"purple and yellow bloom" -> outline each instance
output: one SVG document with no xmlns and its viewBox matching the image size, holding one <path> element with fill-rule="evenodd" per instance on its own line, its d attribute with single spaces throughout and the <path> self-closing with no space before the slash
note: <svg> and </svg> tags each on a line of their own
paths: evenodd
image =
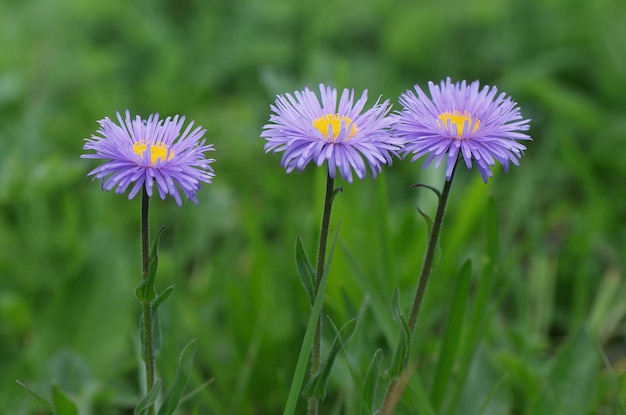
<svg viewBox="0 0 626 415">
<path fill-rule="evenodd" d="M 404 107 L 395 128 L 395 133 L 406 140 L 405 154 L 413 153 L 412 162 L 424 155 L 428 155 L 424 164 L 425 169 L 433 160 L 437 168 L 446 157 L 446 179 L 449 180 L 460 153 L 469 169 L 474 161 L 485 183 L 492 174 L 491 167 L 498 161 L 507 173 L 510 161 L 517 166 L 526 147 L 517 140 L 531 140 L 530 136 L 521 132 L 529 129 L 529 119 L 523 119 L 518 105 L 503 93 L 498 94 L 496 87 L 484 86 L 479 90 L 479 81 L 475 81 L 468 85 L 465 81 L 454 83 L 448 78 L 437 85 L 429 81 L 430 99 L 419 86 L 415 85 L 416 94 L 410 90 L 401 95 L 399 101 Z"/>
<path fill-rule="evenodd" d="M 335 179 L 337 170 L 346 181 L 353 183 L 352 171 L 360 180 L 365 177 L 368 164 L 374 178 L 380 171 L 383 164 L 391 165 L 393 156 L 402 148 L 403 140 L 388 133 L 396 117 L 389 114 L 391 106 L 388 99 L 381 103 L 379 99 L 372 108 L 362 113 L 367 100 L 367 89 L 355 103 L 354 90 L 344 89 L 337 103 L 337 89 L 319 85 L 321 100 L 308 88 L 291 94 L 279 95 L 271 108 L 270 122 L 264 126 L 261 136 L 267 140 L 264 148 L 266 152 L 284 152 L 280 163 L 288 173 L 296 169 L 302 172 L 311 160 L 319 167 L 327 160 L 329 177 Z"/>
<path fill-rule="evenodd" d="M 164 199 L 168 194 L 174 198 L 179 207 L 183 205 L 179 192 L 181 189 L 186 198 L 198 204 L 196 194 L 202 182 L 211 183 L 214 173 L 210 164 L 215 160 L 206 158 L 205 152 L 214 150 L 213 145 L 207 144 L 202 138 L 206 130 L 199 126 L 192 130 L 194 122 L 189 123 L 185 130 L 180 134 L 186 117 L 177 115 L 172 118 L 159 119 L 159 114 L 151 114 L 146 121 L 137 116 L 133 120 L 127 109 L 124 119 L 117 113 L 119 125 L 107 117 L 99 121 L 100 129 L 86 141 L 83 150 L 92 150 L 96 153 L 83 154 L 81 158 L 106 160 L 106 162 L 90 172 L 89 176 L 101 180 L 103 190 L 108 191 L 114 188 L 116 193 L 123 193 L 133 184 L 128 196 L 130 200 L 145 186 L 148 196 L 152 196 L 155 184 L 160 197 Z"/>
</svg>

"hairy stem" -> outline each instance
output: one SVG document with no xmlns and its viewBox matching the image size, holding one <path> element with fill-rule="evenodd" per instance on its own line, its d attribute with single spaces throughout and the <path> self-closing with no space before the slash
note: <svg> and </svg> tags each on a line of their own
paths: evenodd
<svg viewBox="0 0 626 415">
<path fill-rule="evenodd" d="M 315 290 L 315 297 L 319 294 L 319 287 L 323 277 L 325 270 L 326 253 L 330 222 L 332 205 L 334 197 L 334 179 L 328 175 L 327 180 L 324 206 L 321 225 L 316 267 Z M 322 320 L 322 314 L 320 314 L 317 324 L 312 348 L 310 366 L 310 377 L 315 376 L 319 370 L 320 364 L 321 342 Z M 319 400 L 314 395 L 308 399 L 308 415 L 318 415 Z"/>
<path fill-rule="evenodd" d="M 153 342 L 153 327 L 152 302 L 148 300 L 142 300 L 143 331 L 142 336 L 143 336 L 144 354 L 142 357 L 145 363 L 146 385 L 146 393 L 150 393 L 154 384 L 154 365 Z M 150 261 L 149 224 L 149 197 L 144 186 L 142 196 L 141 219 L 141 234 L 142 256 L 142 280 L 145 281 L 148 277 Z M 155 415 L 153 404 L 148 410 L 148 415 Z"/>
</svg>

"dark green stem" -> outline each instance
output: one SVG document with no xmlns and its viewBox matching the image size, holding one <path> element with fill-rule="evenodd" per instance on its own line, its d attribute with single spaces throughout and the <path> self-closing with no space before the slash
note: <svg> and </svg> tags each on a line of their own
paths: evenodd
<svg viewBox="0 0 626 415">
<path fill-rule="evenodd" d="M 325 267 L 327 244 L 328 239 L 332 205 L 334 197 L 334 179 L 328 175 L 327 179 L 325 199 L 321 225 L 316 267 L 315 290 L 315 297 L 319 294 L 319 287 L 325 271 Z M 311 378 L 319 372 L 320 363 L 322 320 L 322 314 L 319 315 L 312 348 L 310 366 L 310 376 Z M 318 415 L 319 400 L 313 396 L 308 399 L 308 415 Z"/>
<path fill-rule="evenodd" d="M 451 188 L 458 161 L 457 159 L 449 180 L 446 180 L 439 198 L 436 212 L 431 231 L 423 264 L 414 298 L 410 312 L 408 323 L 411 334 L 414 332 L 416 323 L 421 307 L 431 271 L 445 212 L 446 205 Z M 392 381 L 387 391 L 380 415 L 390 415 L 395 408 L 401 396 L 406 384 L 407 368 L 405 367 L 400 376 Z"/>
<path fill-rule="evenodd" d="M 411 333 L 414 331 L 417 320 L 432 267 L 439 236 L 443 221 L 447 201 L 456 169 L 455 163 L 450 179 L 446 180 L 440 196 L 432 228 L 422 269 L 409 317 L 408 323 Z"/>
<path fill-rule="evenodd" d="M 142 308 L 143 322 L 143 338 L 144 352 L 143 359 L 145 364 L 146 380 L 146 393 L 150 393 L 154 384 L 154 366 L 153 343 L 153 328 L 152 301 L 146 300 L 141 301 Z M 150 261 L 149 224 L 149 197 L 144 186 L 142 196 L 141 219 L 141 234 L 142 256 L 142 281 L 145 281 L 148 277 Z M 152 405 L 148 410 L 148 415 L 154 415 L 154 406 Z"/>
</svg>

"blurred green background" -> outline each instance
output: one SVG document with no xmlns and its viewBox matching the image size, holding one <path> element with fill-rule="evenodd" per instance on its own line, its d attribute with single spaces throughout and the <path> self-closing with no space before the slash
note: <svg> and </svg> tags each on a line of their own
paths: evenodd
<svg viewBox="0 0 626 415">
<path fill-rule="evenodd" d="M 472 0 L 412 1 L 150 0 L 3 0 L 0 9 L 0 414 L 41 414 L 43 408 L 14 382 L 17 378 L 45 396 L 54 382 L 74 396 L 84 414 L 132 414 L 140 377 L 136 333 L 139 308 L 132 291 L 139 281 L 139 201 L 103 192 L 85 176 L 96 164 L 79 158 L 84 139 L 97 130 L 97 120 L 127 109 L 142 116 L 183 114 L 207 128 L 206 139 L 215 145 L 215 183 L 201 188 L 199 206 L 156 200 L 151 204 L 152 227 L 170 225 L 162 240 L 158 287 L 177 284 L 172 298 L 161 309 L 165 345 L 157 364 L 166 385 L 173 377 L 179 350 L 194 337 L 199 346 L 189 390 L 213 380 L 179 409 L 184 414 L 281 414 L 309 313 L 307 298 L 297 278 L 293 256 L 295 237 L 300 234 L 311 257 L 315 253 L 325 174 L 319 168 L 286 175 L 275 155 L 264 155 L 260 133 L 276 95 L 323 83 L 369 91 L 371 104 L 381 95 L 392 100 L 414 84 L 451 77 L 497 86 L 512 96 L 532 121 L 528 149 L 520 165 L 504 175 L 500 166 L 486 186 L 475 171 L 460 170 L 454 185 L 442 238 L 442 260 L 433 275 L 414 342 L 420 380 L 429 390 L 457 270 L 468 257 L 474 260 L 471 298 L 480 289 L 486 234 L 486 206 L 491 198 L 497 207 L 499 254 L 494 281 L 476 347 L 464 354 L 470 373 L 446 399 L 447 414 L 623 414 L 626 391 L 626 286 L 623 273 L 626 242 L 626 3 L 622 0 Z M 352 375 L 362 378 L 373 352 L 381 346 L 387 363 L 398 334 L 388 305 L 395 287 L 407 312 L 426 241 L 426 228 L 415 207 L 433 212 L 434 200 L 426 191 L 408 190 L 417 181 L 441 187 L 443 172 L 398 160 L 375 181 L 370 178 L 346 186 L 335 202 L 333 230 L 342 220 L 328 287 L 326 311 L 339 326 L 360 312 L 359 329 L 348 347 L 350 368 L 342 356 L 333 374 L 323 414 L 358 414 L 362 408 Z M 415 413 L 410 392 L 397 413 Z"/>
</svg>

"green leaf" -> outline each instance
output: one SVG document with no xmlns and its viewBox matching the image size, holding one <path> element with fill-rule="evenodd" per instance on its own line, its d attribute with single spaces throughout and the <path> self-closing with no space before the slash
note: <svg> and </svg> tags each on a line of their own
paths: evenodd
<svg viewBox="0 0 626 415">
<path fill-rule="evenodd" d="M 574 333 L 570 339 L 561 347 L 553 358 L 553 364 L 549 379 L 549 384 L 553 392 L 551 399 L 545 399 L 548 413 L 561 415 L 581 415 L 593 412 L 593 405 L 597 380 L 596 375 L 602 364 L 596 350 L 596 341 L 585 327 Z"/>
<path fill-rule="evenodd" d="M 150 253 L 148 274 L 146 278 L 142 280 L 142 281 L 136 289 L 135 292 L 137 298 L 140 302 L 153 301 L 156 297 L 155 283 L 158 264 L 158 246 L 163 232 L 168 226 L 161 226 L 155 235 Z"/>
<path fill-rule="evenodd" d="M 297 401 L 299 397 L 302 383 L 305 376 L 308 363 L 312 348 L 314 334 L 317 327 L 317 322 L 323 306 L 324 300 L 324 294 L 327 281 L 327 272 L 325 272 L 322 277 L 318 290 L 318 294 L 315 299 L 308 321 L 307 326 L 293 376 L 284 410 L 282 415 L 293 415 L 295 412 Z M 331 257 L 336 243 L 341 222 L 339 222 L 336 229 L 331 250 Z"/>
<path fill-rule="evenodd" d="M 150 392 L 143 397 L 137 404 L 134 411 L 134 415 L 142 415 L 146 412 L 149 407 L 153 406 L 157 399 L 159 394 L 160 388 L 160 379 L 157 379 Z"/>
<path fill-rule="evenodd" d="M 392 298 L 392 314 L 400 329 L 398 344 L 394 352 L 391 365 L 389 369 L 389 376 L 393 378 L 399 375 L 407 364 L 411 346 L 411 333 L 406 319 L 400 310 L 398 296 L 398 290 L 397 287 L 394 291 Z"/>
<path fill-rule="evenodd" d="M 47 409 L 52 413 L 54 413 L 54 409 L 51 403 L 40 395 L 18 380 L 14 381 L 26 390 L 40 403 Z"/>
<path fill-rule="evenodd" d="M 151 260 L 156 257 L 158 256 L 158 247 L 162 233 L 169 227 L 165 225 L 159 228 L 153 240 L 153 242 L 150 253 L 150 258 Z"/>
<path fill-rule="evenodd" d="M 325 398 L 328 381 L 334 362 L 339 351 L 345 348 L 345 344 L 352 336 L 356 329 L 357 323 L 357 319 L 349 320 L 338 332 L 331 319 L 331 325 L 336 329 L 336 336 L 332 344 L 327 357 L 321 365 L 319 372 L 312 377 L 304 389 L 303 394 L 308 397 L 314 396 L 323 401 Z"/>
<path fill-rule="evenodd" d="M 468 297 L 471 273 L 471 261 L 467 260 L 462 267 L 455 279 L 455 287 L 447 325 L 444 336 L 436 368 L 432 392 L 432 400 L 433 406 L 436 412 L 440 412 L 441 405 L 446 394 L 446 389 L 452 375 L 452 369 L 457 353 L 458 347 L 462 340 L 463 321 L 465 316 Z"/>
<path fill-rule="evenodd" d="M 372 414 L 375 403 L 377 386 L 380 377 L 380 373 L 383 357 L 382 349 L 378 349 L 374 354 L 370 364 L 366 373 L 363 389 L 363 393 L 364 401 L 367 406 L 367 412 Z"/>
<path fill-rule="evenodd" d="M 341 186 L 339 187 L 334 189 L 331 194 L 330 200 L 333 201 L 337 194 L 343 192 L 343 187 Z"/>
<path fill-rule="evenodd" d="M 171 415 L 176 409 L 182 396 L 188 381 L 196 349 L 196 341 L 193 340 L 187 344 L 180 354 L 178 366 L 174 380 L 169 390 L 166 395 L 163 403 L 158 412 L 158 415 Z"/>
<path fill-rule="evenodd" d="M 311 304 L 313 304 L 315 296 L 315 268 L 311 264 L 303 247 L 300 237 L 297 237 L 296 242 L 296 263 L 299 276 L 302 284 L 309 298 Z"/>
<path fill-rule="evenodd" d="M 420 183 L 416 183 L 418 184 L 411 185 L 410 188 L 425 188 L 432 191 L 437 197 L 439 199 L 441 199 L 441 192 L 436 188 L 432 186 Z"/>
<path fill-rule="evenodd" d="M 176 286 L 172 285 L 168 287 L 160 294 L 158 295 L 157 296 L 152 306 L 152 310 L 155 314 L 156 313 L 159 306 L 170 296 Z"/>
<path fill-rule="evenodd" d="M 140 303 L 155 301 L 156 296 L 155 284 L 157 267 L 158 267 L 158 256 L 151 257 L 147 278 L 143 279 L 140 283 L 135 290 L 135 294 Z"/>
<path fill-rule="evenodd" d="M 495 284 L 495 275 L 499 249 L 498 234 L 498 215 L 494 199 L 490 198 L 487 205 L 487 210 L 485 218 L 487 236 L 486 251 L 477 290 L 473 295 L 474 300 L 469 315 L 469 321 L 466 326 L 464 337 L 459 346 L 458 366 L 455 371 L 455 382 L 451 385 L 453 389 L 445 394 L 449 402 L 446 414 L 451 415 L 457 406 L 462 394 L 466 388 L 467 381 L 479 340 L 485 328 L 485 319 L 489 318 L 488 309 Z"/>
<path fill-rule="evenodd" d="M 54 404 L 55 415 L 78 415 L 78 410 L 76 405 L 57 385 L 53 385 L 52 390 L 53 406 Z"/>
</svg>

